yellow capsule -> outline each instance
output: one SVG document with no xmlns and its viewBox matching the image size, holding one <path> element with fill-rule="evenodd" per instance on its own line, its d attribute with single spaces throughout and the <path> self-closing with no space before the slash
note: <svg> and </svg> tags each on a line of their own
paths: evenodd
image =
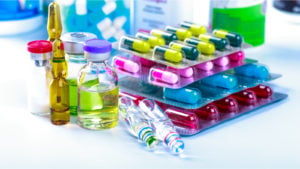
<svg viewBox="0 0 300 169">
<path fill-rule="evenodd" d="M 48 40 L 53 42 L 55 39 L 59 39 L 61 35 L 62 31 L 61 17 L 60 14 L 60 8 L 58 4 L 59 3 L 53 2 L 49 4 L 48 13 L 48 21 L 47 26 L 48 36 Z"/>
<path fill-rule="evenodd" d="M 198 40 L 199 39 L 189 38 L 184 40 L 186 41 L 185 42 L 192 45 L 195 45 L 200 52 L 204 54 L 211 55 L 215 52 L 215 47 L 212 43 Z"/>
<path fill-rule="evenodd" d="M 181 23 L 180 26 L 189 30 L 190 31 L 191 31 L 194 36 L 199 36 L 200 34 L 204 34 L 208 31 L 207 30 L 205 26 L 195 24 L 190 22 L 185 21 Z"/>
<path fill-rule="evenodd" d="M 138 52 L 145 53 L 149 52 L 150 50 L 150 44 L 147 42 L 140 39 L 139 39 L 132 37 L 123 37 L 121 41 L 121 43 L 125 48 L 133 50 Z"/>
<path fill-rule="evenodd" d="M 153 49 L 156 46 L 161 46 L 165 45 L 165 40 L 162 38 L 146 34 L 141 33 L 137 33 L 136 36 L 137 37 L 148 42 Z"/>
<path fill-rule="evenodd" d="M 163 30 L 153 29 L 150 34 L 157 37 L 163 38 L 167 44 L 171 42 L 171 41 L 178 40 L 177 36 L 176 35 L 176 34 L 170 32 L 164 31 Z"/>
<path fill-rule="evenodd" d="M 178 39 L 180 40 L 184 40 L 184 39 L 192 37 L 192 32 L 189 31 L 189 30 L 181 28 L 177 28 L 169 26 L 167 26 L 165 30 L 171 32 L 175 33 Z"/>
<path fill-rule="evenodd" d="M 181 52 L 174 49 L 173 49 L 166 47 L 162 46 L 158 46 L 156 47 L 155 47 L 154 51 L 154 55 L 159 56 L 161 58 L 165 59 L 165 60 L 177 63 L 181 62 L 183 58 L 183 56 Z"/>
<path fill-rule="evenodd" d="M 227 30 L 214 30 L 213 33 L 216 37 L 223 38 L 229 39 L 228 40 L 231 46 L 236 47 L 240 47 L 243 41 L 243 40 L 242 36 L 236 33 L 225 31 Z"/>
<path fill-rule="evenodd" d="M 201 34 L 200 33 L 199 38 L 201 41 L 210 42 L 214 44 L 216 49 L 219 50 L 224 50 L 226 47 L 228 43 L 227 43 L 226 39 L 221 38 L 212 36 L 207 34 Z"/>
</svg>

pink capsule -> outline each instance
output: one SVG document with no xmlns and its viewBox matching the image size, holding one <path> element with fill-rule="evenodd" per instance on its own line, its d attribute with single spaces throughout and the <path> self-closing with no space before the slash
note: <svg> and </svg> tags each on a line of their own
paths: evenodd
<svg viewBox="0 0 300 169">
<path fill-rule="evenodd" d="M 222 56 L 224 57 L 221 57 L 213 61 L 214 64 L 218 66 L 224 66 L 228 65 L 229 61 L 228 57 Z"/>
<path fill-rule="evenodd" d="M 243 61 L 245 57 L 245 53 L 243 51 L 239 51 L 228 55 L 227 57 L 232 61 L 237 61 L 235 62 Z"/>
<path fill-rule="evenodd" d="M 140 69 L 139 65 L 135 62 L 124 57 L 120 56 L 116 56 L 115 58 L 114 56 L 114 65 L 118 68 L 124 70 L 128 72 L 135 73 L 137 73 Z"/>
<path fill-rule="evenodd" d="M 209 61 L 196 65 L 197 68 L 201 70 L 208 71 L 212 70 L 214 66 L 213 62 Z"/>
<path fill-rule="evenodd" d="M 220 115 L 218 110 L 216 106 L 212 104 L 208 104 L 210 105 L 205 106 L 194 111 L 200 119 L 206 120 L 209 121 L 216 121 L 220 119 Z"/>
<path fill-rule="evenodd" d="M 180 109 L 170 108 L 166 110 L 165 111 L 165 112 L 169 118 L 170 118 L 174 125 L 181 127 L 192 129 L 196 129 L 196 130 L 200 128 L 198 116 L 193 113 L 186 110 Z"/>
<path fill-rule="evenodd" d="M 177 69 L 172 67 L 168 67 L 169 70 L 177 71 L 180 75 L 180 76 L 188 78 L 193 76 L 194 73 L 193 68 L 189 67 L 184 69 Z"/>
<path fill-rule="evenodd" d="M 179 79 L 178 75 L 172 72 L 167 71 L 162 69 L 156 68 L 151 68 L 151 75 L 153 79 L 167 83 L 172 84 L 178 83 Z"/>
</svg>

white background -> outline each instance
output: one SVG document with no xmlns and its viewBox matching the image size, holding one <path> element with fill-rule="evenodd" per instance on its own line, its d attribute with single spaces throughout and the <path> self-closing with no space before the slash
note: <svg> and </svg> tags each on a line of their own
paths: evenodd
<svg viewBox="0 0 300 169">
<path fill-rule="evenodd" d="M 284 91 L 289 94 L 289 98 L 284 101 L 262 109 L 253 113 L 226 123 L 194 136 L 183 138 L 186 145 L 184 158 L 167 154 L 157 154 L 146 151 L 141 144 L 137 143 L 136 139 L 130 136 L 121 125 L 111 130 L 99 131 L 93 131 L 82 129 L 73 123 L 63 126 L 52 126 L 47 118 L 39 117 L 30 114 L 26 109 L 26 73 L 28 65 L 29 56 L 26 50 L 26 42 L 33 40 L 46 38 L 45 26 L 39 30 L 26 35 L 22 35 L 11 37 L 0 37 L 0 78 L 0 168 L 113 168 L 236 168 L 300 168 L 300 112 L 299 108 L 300 94 L 300 23 L 296 24 L 286 21 L 286 19 L 269 7 L 267 13 L 266 43 L 261 47 L 247 51 L 247 57 L 255 58 L 268 65 L 271 71 L 283 74 L 282 78 L 273 82 L 277 85 L 282 86 Z M 206 16 L 203 11 L 201 16 Z"/>
</svg>

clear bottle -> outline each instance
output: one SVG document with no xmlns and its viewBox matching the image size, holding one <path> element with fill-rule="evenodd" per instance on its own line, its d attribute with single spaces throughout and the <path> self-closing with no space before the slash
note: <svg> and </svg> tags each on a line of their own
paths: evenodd
<svg viewBox="0 0 300 169">
<path fill-rule="evenodd" d="M 118 78 L 116 72 L 107 64 L 107 60 L 109 59 L 112 48 L 112 44 L 104 40 L 97 39 L 93 39 L 85 42 L 84 46 L 85 56 L 88 62 L 80 71 L 78 78 L 78 122 L 80 126 L 84 128 L 98 130 L 102 129 L 106 129 L 115 127 L 118 123 L 118 94 L 119 96 Z"/>
<path fill-rule="evenodd" d="M 31 64 L 30 75 L 28 79 L 28 107 L 30 112 L 37 115 L 49 115 L 50 113 L 49 98 L 49 92 L 46 79 L 46 68 L 52 55 L 52 45 L 50 41 L 42 40 L 38 40 L 36 41 L 32 41 L 27 44 L 27 48 L 30 53 L 31 61 L 32 59 L 33 64 Z"/>
<path fill-rule="evenodd" d="M 170 119 L 165 115 L 160 107 L 152 100 L 148 99 L 145 99 L 139 102 L 139 106 L 142 111 L 147 119 L 149 119 L 151 123 L 154 127 L 156 131 L 156 137 L 162 141 L 163 141 L 166 146 L 175 154 L 179 154 L 183 152 L 184 150 L 184 143 L 180 136 L 176 131 L 174 126 Z"/>
<path fill-rule="evenodd" d="M 66 33 L 61 36 L 61 40 L 63 41 L 66 55 L 66 58 L 68 62 L 68 75 L 67 80 L 69 84 L 69 93 L 70 113 L 72 115 L 77 115 L 77 78 L 79 71 L 87 62 L 86 58 L 84 57 L 83 44 L 86 40 L 98 38 L 95 34 L 84 32 L 69 32 L 71 33 Z"/>
<path fill-rule="evenodd" d="M 140 111 L 140 110 L 135 104 L 131 98 L 124 96 L 119 99 L 120 104 L 119 107 L 120 116 L 126 123 L 130 132 L 135 136 L 142 142 L 146 144 L 149 149 L 152 149 L 156 147 L 159 142 L 154 136 L 154 130 L 146 119 Z"/>
</svg>

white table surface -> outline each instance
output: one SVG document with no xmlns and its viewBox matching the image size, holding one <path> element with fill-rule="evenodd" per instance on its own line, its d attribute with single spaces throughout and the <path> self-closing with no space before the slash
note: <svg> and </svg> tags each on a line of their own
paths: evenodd
<svg viewBox="0 0 300 169">
<path fill-rule="evenodd" d="M 183 138 L 186 146 L 184 157 L 182 158 L 168 154 L 157 154 L 146 151 L 141 144 L 137 143 L 136 139 L 130 136 L 121 125 L 113 129 L 102 131 L 92 131 L 80 128 L 74 123 L 63 126 L 52 126 L 47 118 L 34 116 L 27 111 L 26 99 L 26 79 L 27 63 L 29 56 L 26 51 L 26 42 L 37 39 L 46 39 L 45 27 L 29 34 L 10 37 L 0 37 L 0 49 L 1 53 L 0 68 L 1 75 L 0 88 L 0 168 L 60 168 L 64 169 L 69 168 L 179 168 L 300 168 L 300 101 L 300 24 L 292 24 L 285 21 L 274 13 L 269 12 L 268 15 L 265 45 L 247 52 L 248 57 L 255 58 L 268 65 L 271 71 L 283 74 L 282 78 L 273 82 L 289 94 L 288 100 L 269 106 L 216 127 L 194 136 Z"/>
</svg>

